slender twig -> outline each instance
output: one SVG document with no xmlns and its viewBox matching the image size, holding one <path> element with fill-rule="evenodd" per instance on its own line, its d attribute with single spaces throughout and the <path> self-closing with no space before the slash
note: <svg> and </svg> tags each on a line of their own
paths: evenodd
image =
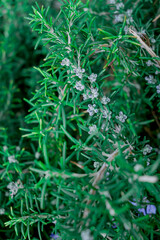
<svg viewBox="0 0 160 240">
<path fill-rule="evenodd" d="M 159 56 L 157 56 L 153 50 L 144 42 L 138 34 L 137 32 L 130 28 L 129 27 L 129 32 L 137 38 L 137 39 L 143 47 L 144 48 L 145 48 L 148 53 L 154 58 L 159 58 Z M 152 60 L 158 64 L 158 66 L 156 65 L 158 67 L 160 67 L 160 61 L 156 59 L 154 59 Z"/>
</svg>

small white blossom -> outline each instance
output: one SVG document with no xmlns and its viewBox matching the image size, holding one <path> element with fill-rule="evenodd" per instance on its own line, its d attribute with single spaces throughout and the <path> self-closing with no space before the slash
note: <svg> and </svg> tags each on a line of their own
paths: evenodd
<svg viewBox="0 0 160 240">
<path fill-rule="evenodd" d="M 82 75 L 85 71 L 85 69 L 81 69 L 79 66 L 78 68 L 74 66 L 72 66 L 73 68 L 73 70 L 76 75 L 77 76 L 81 79 L 82 79 Z"/>
<path fill-rule="evenodd" d="M 61 63 L 62 66 L 69 66 L 70 64 L 70 63 L 69 59 L 65 58 L 64 58 Z"/>
<path fill-rule="evenodd" d="M 92 134 L 97 134 L 98 132 L 97 126 L 95 125 L 91 125 L 93 126 L 89 126 L 89 132 L 87 133 Z"/>
<path fill-rule="evenodd" d="M 119 111 L 119 116 L 116 116 L 116 120 L 117 119 L 123 123 L 124 123 L 127 118 L 127 116 L 121 111 L 120 113 Z"/>
<path fill-rule="evenodd" d="M 157 69 L 155 73 L 157 75 L 160 73 Z"/>
<path fill-rule="evenodd" d="M 23 188 L 23 185 L 19 179 L 16 183 L 12 182 L 9 183 L 7 187 L 10 191 L 10 195 L 12 199 L 14 194 L 15 196 L 18 191 L 18 189 Z"/>
<path fill-rule="evenodd" d="M 148 157 L 147 162 L 147 166 L 151 165 L 150 164 L 150 159 Z"/>
<path fill-rule="evenodd" d="M 145 79 L 149 84 L 155 84 L 156 80 L 154 79 L 153 75 L 148 75 L 150 76 L 146 76 Z"/>
<path fill-rule="evenodd" d="M 150 60 L 149 59 L 146 63 L 147 66 L 149 66 L 153 65 L 152 61 Z"/>
<path fill-rule="evenodd" d="M 91 83 L 95 82 L 97 77 L 97 74 L 92 73 L 88 78 L 89 79 Z"/>
<path fill-rule="evenodd" d="M 91 117 L 92 116 L 93 116 L 95 112 L 96 114 L 98 111 L 98 109 L 97 109 L 95 104 L 92 105 L 90 104 L 89 103 L 87 111 Z"/>
<path fill-rule="evenodd" d="M 16 146 L 16 151 L 19 152 L 20 151 L 20 147 L 18 146 Z"/>
<path fill-rule="evenodd" d="M 40 155 L 40 153 L 38 152 L 35 153 L 35 158 L 38 159 L 39 159 Z"/>
<path fill-rule="evenodd" d="M 153 38 L 151 38 L 151 43 L 155 44 L 154 43 L 157 41 Z"/>
<path fill-rule="evenodd" d="M 5 213 L 5 209 L 4 208 L 0 208 L 0 215 L 4 215 Z"/>
<path fill-rule="evenodd" d="M 77 81 L 79 82 L 76 82 L 75 88 L 80 91 L 84 90 L 84 85 L 80 82 L 82 81 Z"/>
<path fill-rule="evenodd" d="M 111 118 L 111 116 L 112 112 L 106 109 L 104 110 L 102 110 L 103 116 L 103 118 L 107 118 L 109 121 Z"/>
<path fill-rule="evenodd" d="M 159 95 L 160 93 L 160 84 L 156 86 L 157 92 Z"/>
<path fill-rule="evenodd" d="M 81 232 L 81 236 L 82 240 L 93 240 L 93 237 L 92 237 L 89 229 L 88 229 L 86 230 L 85 230 Z"/>
<path fill-rule="evenodd" d="M 91 87 L 91 94 L 88 96 L 92 99 L 97 98 L 99 94 L 98 92 L 98 88 L 95 88 Z"/>
<path fill-rule="evenodd" d="M 115 15 L 114 23 L 115 21 L 115 23 L 122 22 L 123 22 L 124 18 L 124 14 L 117 14 L 119 15 Z"/>
<path fill-rule="evenodd" d="M 127 16 L 130 17 L 131 17 L 133 10 L 132 9 L 128 9 L 126 12 Z"/>
<path fill-rule="evenodd" d="M 94 162 L 94 168 L 98 168 L 100 165 L 100 163 L 98 162 Z"/>
<path fill-rule="evenodd" d="M 116 6 L 117 11 L 118 10 L 124 8 L 124 4 L 121 2 L 122 3 L 117 3 Z"/>
<path fill-rule="evenodd" d="M 15 156 L 13 155 L 11 156 L 9 156 L 8 159 L 9 163 L 14 163 L 18 162 L 15 158 Z"/>
<path fill-rule="evenodd" d="M 50 176 L 50 171 L 48 169 L 45 173 L 45 177 L 46 179 L 50 177 L 51 175 Z"/>
<path fill-rule="evenodd" d="M 101 100 L 101 103 L 105 105 L 109 103 L 110 102 L 110 98 L 109 98 L 105 96 L 103 96 Z"/>
<path fill-rule="evenodd" d="M 90 91 L 87 89 L 85 93 L 83 93 L 83 100 L 86 100 L 90 98 Z"/>
<path fill-rule="evenodd" d="M 147 155 L 147 153 L 151 153 L 152 149 L 152 147 L 148 144 L 144 147 L 143 152 L 144 153 L 142 154 Z"/>
<path fill-rule="evenodd" d="M 3 146 L 3 150 L 5 151 L 9 148 L 7 146 Z"/>
<path fill-rule="evenodd" d="M 126 23 L 129 24 L 133 22 L 134 21 L 132 17 L 130 17 L 126 19 Z"/>
</svg>

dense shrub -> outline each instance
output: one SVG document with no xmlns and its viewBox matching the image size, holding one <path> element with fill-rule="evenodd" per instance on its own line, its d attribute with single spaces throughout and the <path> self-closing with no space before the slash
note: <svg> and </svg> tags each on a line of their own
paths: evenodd
<svg viewBox="0 0 160 240">
<path fill-rule="evenodd" d="M 1 204 L 0 213 L 1 217 L 0 222 L 1 226 L 0 233 L 3 239 L 59 239 L 63 240 L 78 239 L 86 240 L 101 239 L 135 239 L 159 239 L 159 205 L 160 193 L 158 180 L 159 176 L 159 149 L 160 129 L 159 114 L 160 108 L 159 97 L 160 92 L 159 23 L 160 19 L 159 10 L 159 1 L 149 0 L 128 1 L 114 0 L 89 0 L 40 1 L 36 4 L 32 1 L 11 0 L 3 1 L 1 3 L 0 17 L 2 24 L 0 28 L 1 55 L 0 104 L 0 152 L 1 160 L 0 164 L 1 186 L 0 198 Z"/>
</svg>

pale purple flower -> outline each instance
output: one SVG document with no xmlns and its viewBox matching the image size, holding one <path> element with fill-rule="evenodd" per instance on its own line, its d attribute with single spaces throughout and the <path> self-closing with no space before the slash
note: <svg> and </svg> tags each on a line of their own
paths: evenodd
<svg viewBox="0 0 160 240">
<path fill-rule="evenodd" d="M 92 116 L 93 116 L 95 112 L 96 114 L 98 111 L 98 109 L 97 109 L 95 104 L 92 105 L 90 104 L 89 103 L 87 111 L 91 117 Z"/>
<path fill-rule="evenodd" d="M 60 236 L 57 234 L 53 234 L 53 232 L 50 236 L 51 239 L 49 240 L 54 240 L 59 239 Z"/>
<path fill-rule="evenodd" d="M 155 44 L 154 43 L 157 41 L 153 38 L 151 38 L 151 43 Z"/>
<path fill-rule="evenodd" d="M 87 89 L 85 93 L 83 93 L 83 100 L 86 100 L 90 98 L 90 91 Z"/>
<path fill-rule="evenodd" d="M 74 73 L 75 71 L 76 76 L 78 76 L 81 80 L 83 75 L 83 74 L 85 71 L 85 69 L 81 69 L 79 66 L 78 68 L 74 66 L 72 66 L 73 68 Z"/>
<path fill-rule="evenodd" d="M 91 94 L 88 96 L 92 99 L 97 98 L 99 94 L 98 92 L 98 88 L 95 88 L 91 87 Z"/>
<path fill-rule="evenodd" d="M 128 9 L 126 12 L 127 16 L 130 17 L 131 17 L 133 10 L 132 9 Z"/>
<path fill-rule="evenodd" d="M 110 102 L 110 98 L 109 98 L 105 96 L 103 96 L 101 100 L 101 103 L 105 105 L 109 103 Z"/>
<path fill-rule="evenodd" d="M 145 208 L 140 208 L 139 207 L 138 212 L 143 213 L 143 215 L 146 215 Z"/>
<path fill-rule="evenodd" d="M 13 155 L 9 156 L 8 159 L 9 163 L 14 163 L 18 162 L 15 158 L 15 156 Z"/>
<path fill-rule="evenodd" d="M 81 236 L 82 240 L 93 240 L 93 237 L 92 237 L 89 229 L 85 230 L 84 229 L 81 233 Z"/>
<path fill-rule="evenodd" d="M 157 92 L 159 95 L 160 91 L 160 84 L 156 86 Z"/>
<path fill-rule="evenodd" d="M 97 126 L 95 125 L 91 125 L 93 126 L 89 126 L 89 132 L 87 133 L 91 134 L 95 134 L 95 136 L 98 132 Z"/>
<path fill-rule="evenodd" d="M 124 4 L 121 2 L 122 3 L 117 3 L 116 6 L 117 10 L 124 8 Z"/>
<path fill-rule="evenodd" d="M 65 58 L 64 58 L 61 63 L 62 66 L 69 66 L 70 64 L 70 63 L 69 59 Z"/>
<path fill-rule="evenodd" d="M 91 83 L 95 82 L 97 77 L 97 74 L 92 73 L 88 78 L 89 79 Z"/>
<path fill-rule="evenodd" d="M 103 117 L 104 118 L 105 118 L 109 120 L 111 119 L 112 112 L 107 109 L 103 110 L 102 109 Z"/>
<path fill-rule="evenodd" d="M 151 153 L 152 149 L 152 147 L 148 144 L 146 145 L 145 146 L 143 150 L 143 154 L 146 155 L 149 153 Z"/>
<path fill-rule="evenodd" d="M 117 119 L 123 123 L 124 123 L 127 118 L 127 117 L 121 110 L 119 113 L 119 116 L 116 116 L 116 120 Z"/>
<path fill-rule="evenodd" d="M 145 79 L 149 84 L 155 84 L 156 81 L 155 80 L 153 76 L 154 75 L 148 75 L 150 76 L 146 76 Z"/>
<path fill-rule="evenodd" d="M 150 60 L 149 59 L 146 63 L 148 67 L 149 66 L 153 65 L 152 61 Z"/>
<path fill-rule="evenodd" d="M 117 14 L 119 15 L 115 15 L 114 23 L 115 21 L 115 23 L 122 22 L 123 22 L 124 18 L 124 14 Z"/>
<path fill-rule="evenodd" d="M 75 88 L 80 91 L 84 90 L 84 85 L 80 82 L 82 81 L 77 81 L 79 82 L 76 82 Z"/>
<path fill-rule="evenodd" d="M 146 212 L 148 214 L 156 214 L 156 209 L 155 205 L 147 205 Z"/>
</svg>

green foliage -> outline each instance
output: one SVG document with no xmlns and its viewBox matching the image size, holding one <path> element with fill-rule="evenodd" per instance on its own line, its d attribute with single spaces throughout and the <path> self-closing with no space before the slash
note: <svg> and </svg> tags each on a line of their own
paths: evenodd
<svg viewBox="0 0 160 240">
<path fill-rule="evenodd" d="M 2 97 L 0 101 L 0 136 L 1 142 L 0 147 L 1 165 L 0 163 L 1 189 L 0 198 L 1 204 L 0 215 L 1 233 L 5 235 L 5 239 L 76 239 L 89 240 L 98 239 L 159 239 L 159 206 L 160 192 L 158 179 L 159 175 L 159 138 L 160 84 L 158 76 L 160 72 L 159 31 L 159 19 L 154 20 L 158 13 L 158 1 L 116 1 L 112 0 L 72 1 L 63 0 L 53 6 L 50 1 L 46 1 L 44 6 L 39 2 L 34 5 L 31 13 L 31 1 L 13 1 L 2 1 L 0 14 L 3 24 L 0 34 L 1 48 L 1 86 L 0 93 Z M 61 5 L 58 14 L 55 10 Z"/>
</svg>

